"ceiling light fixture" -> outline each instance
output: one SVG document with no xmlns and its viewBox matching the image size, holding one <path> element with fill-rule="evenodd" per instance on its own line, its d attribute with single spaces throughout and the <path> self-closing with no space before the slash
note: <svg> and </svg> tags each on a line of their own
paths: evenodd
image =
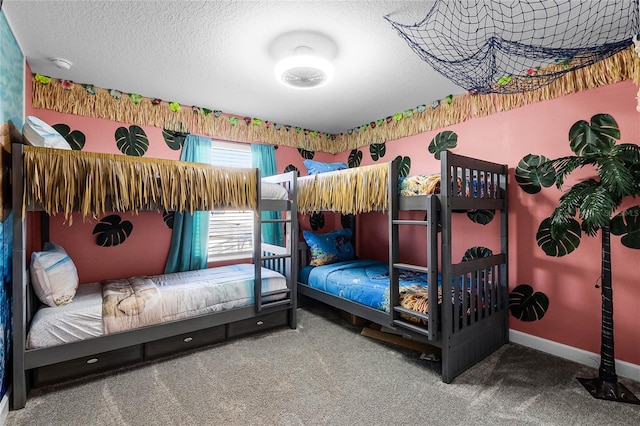
<svg viewBox="0 0 640 426">
<path fill-rule="evenodd" d="M 72 64 L 70 61 L 62 58 L 55 58 L 51 59 L 51 61 L 57 68 L 61 69 L 68 70 L 71 68 Z"/>
<path fill-rule="evenodd" d="M 326 59 L 313 55 L 313 49 L 306 46 L 300 46 L 294 50 L 294 55 L 282 59 L 276 63 L 274 70 L 277 79 L 287 86 L 304 89 L 315 88 L 325 84 L 330 81 L 333 75 L 333 65 Z"/>
</svg>

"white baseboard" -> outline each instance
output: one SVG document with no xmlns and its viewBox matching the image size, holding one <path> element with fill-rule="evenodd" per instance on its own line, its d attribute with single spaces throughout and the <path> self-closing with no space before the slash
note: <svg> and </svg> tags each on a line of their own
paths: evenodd
<svg viewBox="0 0 640 426">
<path fill-rule="evenodd" d="M 556 342 L 514 330 L 509 330 L 509 338 L 511 342 L 525 346 L 591 367 L 597 369 L 599 368 L 600 360 L 600 355 Z M 616 375 L 640 382 L 640 366 L 627 362 L 616 360 Z"/>
<path fill-rule="evenodd" d="M 9 405 L 8 392 L 7 391 L 0 402 L 0 426 L 5 426 L 8 415 L 9 409 Z"/>
</svg>

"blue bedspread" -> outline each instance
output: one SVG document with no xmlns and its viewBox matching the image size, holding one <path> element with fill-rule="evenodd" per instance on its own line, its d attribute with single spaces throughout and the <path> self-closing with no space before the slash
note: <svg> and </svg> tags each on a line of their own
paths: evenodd
<svg viewBox="0 0 640 426">
<path fill-rule="evenodd" d="M 389 275 L 388 264 L 383 262 L 370 260 L 352 260 L 314 267 L 309 270 L 303 269 L 300 274 L 301 281 L 306 282 L 309 286 L 370 307 L 376 309 L 387 312 L 389 308 Z M 403 293 L 420 293 L 427 297 L 427 274 L 400 270 L 400 285 L 401 299 Z"/>
</svg>

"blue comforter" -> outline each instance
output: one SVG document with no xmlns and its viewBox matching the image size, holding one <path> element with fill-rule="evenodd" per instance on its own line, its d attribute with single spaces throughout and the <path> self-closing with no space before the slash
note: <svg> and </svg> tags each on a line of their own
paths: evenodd
<svg viewBox="0 0 640 426">
<path fill-rule="evenodd" d="M 326 292 L 388 313 L 389 305 L 389 275 L 388 264 L 379 261 L 367 260 L 354 260 L 303 269 L 300 274 L 301 281 L 312 287 Z M 427 286 L 427 274 L 400 270 L 400 293 L 408 291 L 413 293 L 417 291 L 426 294 Z"/>
</svg>

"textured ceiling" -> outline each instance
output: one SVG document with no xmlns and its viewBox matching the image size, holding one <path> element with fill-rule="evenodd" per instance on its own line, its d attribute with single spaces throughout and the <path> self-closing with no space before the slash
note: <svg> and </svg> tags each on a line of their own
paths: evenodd
<svg viewBox="0 0 640 426">
<path fill-rule="evenodd" d="M 4 0 L 2 10 L 33 72 L 108 89 L 223 111 L 231 114 L 254 117 L 328 133 L 339 133 L 416 106 L 465 92 L 420 60 L 383 17 L 387 15 L 397 21 L 410 24 L 420 21 L 432 6 L 431 1 L 47 1 Z M 280 35 L 295 31 L 312 31 L 328 37 L 335 43 L 334 78 L 325 86 L 304 90 L 286 87 L 276 80 L 273 70 L 278 52 L 288 49 L 272 45 Z M 70 70 L 60 70 L 51 63 L 51 58 L 64 58 L 74 63 Z"/>
</svg>

